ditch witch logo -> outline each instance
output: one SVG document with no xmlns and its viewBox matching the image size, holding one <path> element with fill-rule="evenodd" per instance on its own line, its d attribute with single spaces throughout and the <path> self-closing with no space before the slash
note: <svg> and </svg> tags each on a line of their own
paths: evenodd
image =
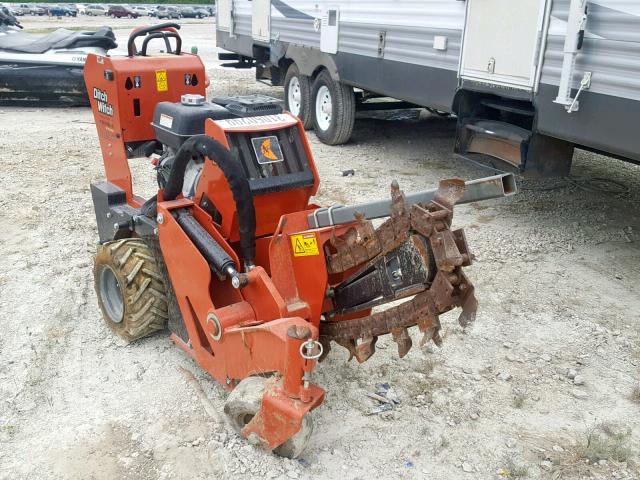
<svg viewBox="0 0 640 480">
<path fill-rule="evenodd" d="M 108 97 L 107 93 L 99 89 L 94 87 L 93 90 L 93 97 L 97 102 L 97 108 L 100 113 L 110 116 L 114 116 L 113 115 L 114 110 L 112 104 L 108 103 Z"/>
</svg>

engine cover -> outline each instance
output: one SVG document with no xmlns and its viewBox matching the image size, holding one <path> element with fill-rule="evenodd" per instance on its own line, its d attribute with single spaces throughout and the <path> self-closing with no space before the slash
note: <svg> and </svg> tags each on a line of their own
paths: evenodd
<svg viewBox="0 0 640 480">
<path fill-rule="evenodd" d="M 282 113 L 281 102 L 274 98 L 261 95 L 251 95 L 242 97 L 222 97 L 214 98 L 212 102 L 204 102 L 204 97 L 183 99 L 183 102 L 162 102 L 158 103 L 154 112 L 152 124 L 155 130 L 157 139 L 163 144 L 177 151 L 186 140 L 192 136 L 205 133 L 205 119 L 221 120 L 235 118 Z"/>
</svg>

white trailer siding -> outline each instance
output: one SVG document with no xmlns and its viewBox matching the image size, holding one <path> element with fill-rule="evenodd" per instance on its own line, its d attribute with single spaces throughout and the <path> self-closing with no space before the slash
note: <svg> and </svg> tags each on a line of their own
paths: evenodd
<svg viewBox="0 0 640 480">
<path fill-rule="evenodd" d="M 420 65 L 457 70 L 465 8 L 464 2 L 440 0 L 405 0 L 393 2 L 386 0 L 334 2 L 328 1 L 295 0 L 286 2 L 286 8 L 281 0 L 272 2 L 271 34 L 272 40 L 299 45 L 320 48 L 320 33 L 314 29 L 314 18 L 321 18 L 325 9 L 338 5 L 340 10 L 340 18 L 338 52 L 377 58 L 380 31 L 386 31 L 384 59 Z M 236 34 L 241 35 L 251 35 L 251 3 L 247 0 L 235 1 Z M 447 50 L 437 50 L 433 48 L 435 36 L 447 37 Z"/>
<path fill-rule="evenodd" d="M 452 111 L 456 94 L 472 92 L 531 102 L 535 108 L 534 129 L 542 134 L 640 162 L 640 138 L 637 134 L 637 120 L 640 116 L 640 0 L 589 0 L 584 42 L 577 54 L 571 81 L 574 96 L 585 72 L 591 72 L 591 86 L 580 94 L 579 110 L 567 114 L 565 106 L 555 102 L 562 72 L 563 56 L 570 0 L 548 0 L 549 12 L 541 29 L 546 35 L 540 39 L 540 63 L 536 69 L 536 76 L 526 88 L 518 88 L 486 78 L 474 79 L 459 76 L 463 32 L 468 1 L 448 0 L 271 0 L 271 42 L 259 41 L 251 38 L 251 1 L 233 0 L 234 36 L 219 35 L 220 44 L 246 56 L 252 56 L 255 46 L 269 49 L 271 60 L 277 62 L 295 45 L 299 55 L 308 56 L 299 46 L 314 50 L 315 67 L 333 65 L 332 73 L 343 82 L 373 92 L 441 110 Z M 323 54 L 320 49 L 320 21 L 329 8 L 339 8 L 338 48 L 335 55 Z M 496 29 L 501 21 L 518 21 L 512 15 L 507 18 L 496 15 Z M 383 49 L 379 52 L 381 32 L 384 36 Z M 307 64 L 303 73 L 309 75 L 313 71 Z M 296 61 L 307 61 L 301 57 L 296 57 Z"/>
<path fill-rule="evenodd" d="M 640 2 L 636 0 L 601 0 L 596 2 L 592 1 L 588 3 L 588 12 L 584 43 L 576 58 L 576 64 L 572 81 L 573 88 L 577 89 L 585 72 L 593 72 L 589 92 L 640 100 Z M 544 58 L 541 83 L 558 86 L 562 67 L 562 58 L 569 4 L 570 0 L 554 0 L 552 9 L 547 42 Z"/>
<path fill-rule="evenodd" d="M 314 29 L 314 19 L 321 17 L 325 9 L 338 6 L 340 10 L 340 20 L 338 52 L 378 58 L 378 38 L 381 31 L 386 33 L 383 59 L 393 61 L 457 71 L 460 54 L 462 32 L 465 18 L 465 2 L 452 0 L 403 0 L 399 1 L 377 0 L 326 1 L 322 0 L 272 0 L 271 40 L 316 48 L 320 48 L 320 33 Z M 591 71 L 593 75 L 590 91 L 640 100 L 640 0 L 599 0 L 590 2 L 584 45 L 577 57 L 573 86 L 577 89 L 585 71 Z M 552 7 L 542 67 L 541 83 L 559 85 L 562 63 L 562 53 L 570 0 L 551 0 Z M 251 37 L 251 2 L 247 0 L 234 0 L 234 34 Z M 433 49 L 434 37 L 446 37 L 447 46 L 445 51 Z"/>
</svg>

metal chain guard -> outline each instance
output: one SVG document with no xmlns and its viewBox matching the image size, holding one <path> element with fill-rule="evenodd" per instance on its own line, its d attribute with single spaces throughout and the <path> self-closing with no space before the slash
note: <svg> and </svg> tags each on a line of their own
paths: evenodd
<svg viewBox="0 0 640 480">
<path fill-rule="evenodd" d="M 451 230 L 454 204 L 463 197 L 465 185 L 461 179 L 447 179 L 440 182 L 438 191 L 432 201 L 425 205 L 413 205 L 409 208 L 396 181 L 391 184 L 391 216 L 376 229 L 361 215 L 356 215 L 357 225 L 341 237 L 334 236 L 331 242 L 336 252 L 328 256 L 327 262 L 329 274 L 342 273 L 364 264 L 368 265 L 393 251 L 416 235 L 426 238 L 430 245 L 436 270 L 433 280 L 426 288 L 411 299 L 390 308 L 364 317 L 339 320 L 331 317 L 320 324 L 320 340 L 324 348 L 323 359 L 330 350 L 330 342 L 334 341 L 348 350 L 361 364 L 373 355 L 378 337 L 390 333 L 397 344 L 400 358 L 406 355 L 412 346 L 412 341 L 407 329 L 416 325 L 423 334 L 421 346 L 432 339 L 436 345 L 441 345 L 439 315 L 457 307 L 463 308 L 457 320 L 464 327 L 475 320 L 477 305 L 473 286 L 461 269 L 471 264 L 472 257 L 462 229 Z"/>
</svg>

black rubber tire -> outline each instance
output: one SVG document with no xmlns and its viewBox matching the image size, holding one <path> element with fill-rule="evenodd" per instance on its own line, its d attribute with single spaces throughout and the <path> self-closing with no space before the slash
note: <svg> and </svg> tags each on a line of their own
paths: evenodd
<svg viewBox="0 0 640 480">
<path fill-rule="evenodd" d="M 259 411 L 261 404 L 267 379 L 263 377 L 249 377 L 242 380 L 229 395 L 224 406 L 224 411 L 230 424 L 235 431 L 239 434 L 242 429 L 253 417 Z M 303 419 L 302 425 L 300 431 L 284 443 L 273 450 L 274 453 L 283 457 L 293 459 L 301 455 L 307 445 L 313 431 L 313 422 L 308 413 Z"/>
<path fill-rule="evenodd" d="M 126 341 L 131 342 L 166 328 L 168 318 L 166 289 L 160 267 L 150 248 L 143 240 L 135 238 L 106 242 L 98 247 L 94 265 L 94 283 L 99 305 L 106 323 L 111 330 Z M 118 319 L 113 307 L 108 300 L 115 298 L 106 294 L 105 287 L 113 275 L 117 283 L 116 302 L 121 309 L 121 314 Z"/>
<path fill-rule="evenodd" d="M 311 79 L 305 75 L 301 75 L 296 64 L 292 63 L 287 70 L 284 81 L 284 89 L 285 107 L 287 111 L 292 111 L 288 101 L 289 97 L 289 85 L 291 80 L 295 77 L 297 77 L 299 82 L 301 99 L 300 112 L 298 116 L 306 130 L 313 128 L 313 123 L 311 109 Z"/>
<path fill-rule="evenodd" d="M 334 81 L 327 70 L 322 70 L 315 79 L 312 86 L 311 103 L 312 116 L 315 133 L 322 142 L 329 145 L 338 145 L 346 143 L 350 138 L 352 133 L 355 121 L 356 104 L 354 91 L 352 87 L 339 82 Z M 326 86 L 329 90 L 332 103 L 332 116 L 330 125 L 326 130 L 322 130 L 318 124 L 316 108 L 316 98 L 319 90 L 322 86 Z"/>
</svg>

